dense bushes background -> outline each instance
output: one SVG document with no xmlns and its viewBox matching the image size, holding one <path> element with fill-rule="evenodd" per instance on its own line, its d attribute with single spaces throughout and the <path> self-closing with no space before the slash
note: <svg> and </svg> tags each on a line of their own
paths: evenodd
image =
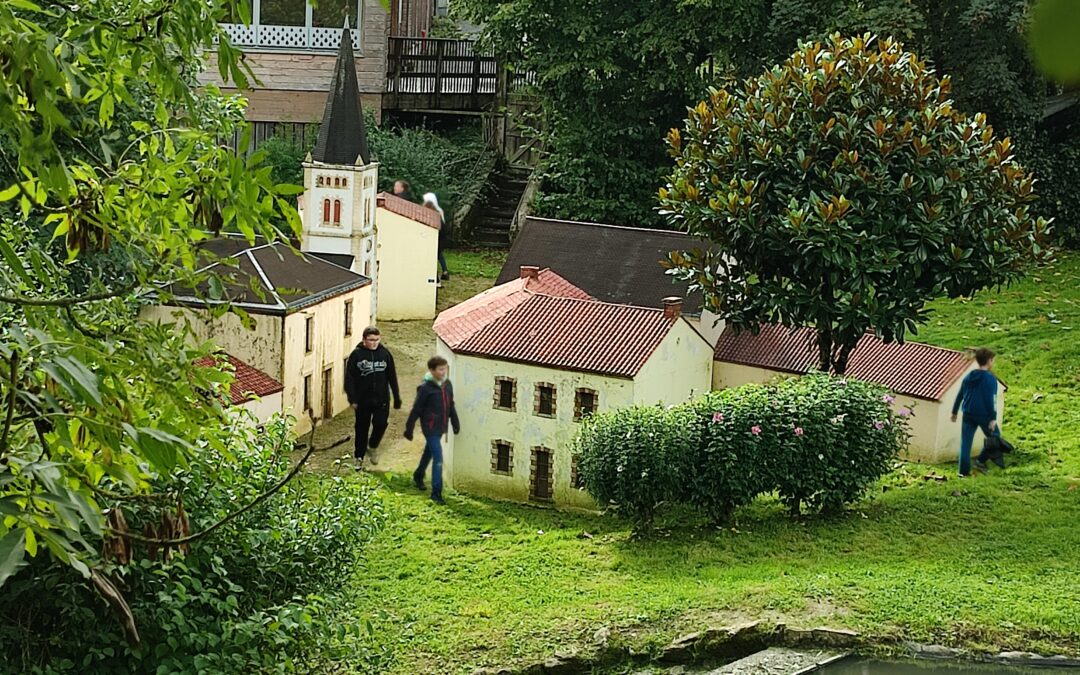
<svg viewBox="0 0 1080 675">
<path fill-rule="evenodd" d="M 483 191 L 495 157 L 486 146 L 479 125 L 471 124 L 446 133 L 438 133 L 421 128 L 378 126 L 370 110 L 365 111 L 369 145 L 375 161 L 379 161 L 379 190 L 391 191 L 395 180 L 404 179 L 410 183 L 413 195 L 418 201 L 425 192 L 435 192 L 448 218 L 464 202 Z M 317 133 L 311 133 L 307 145 L 292 137 L 274 137 L 263 142 L 258 148 L 267 153 L 267 163 L 273 166 L 275 180 L 280 183 L 303 185 L 302 163 L 306 154 L 313 148 Z"/>
<path fill-rule="evenodd" d="M 672 407 L 638 407 L 595 416 L 586 421 L 577 439 L 578 466 L 587 490 L 601 506 L 609 506 L 641 525 L 648 525 L 661 507 L 679 504 L 693 507 L 720 522 L 760 495 L 775 493 L 792 512 L 837 510 L 861 497 L 869 486 L 885 474 L 907 443 L 910 409 L 893 410 L 893 398 L 880 386 L 818 374 L 765 385 L 751 385 L 714 392 L 692 402 Z"/>
<path fill-rule="evenodd" d="M 332 596 L 384 519 L 384 510 L 373 486 L 363 481 L 323 477 L 294 479 L 279 493 L 192 546 L 189 553 L 166 560 L 137 544 L 131 564 L 115 566 L 111 573 L 127 596 L 142 642 L 137 647 L 127 644 L 116 617 L 84 579 L 67 568 L 51 564 L 45 556 L 8 583 L 0 599 L 0 660 L 6 672 L 93 673 L 306 672 L 321 658 L 343 657 L 323 652 L 345 642 L 346 632 L 362 630 L 362 626 L 338 624 L 334 617 Z M 242 426 L 220 432 L 233 436 L 231 456 L 221 455 L 206 447 L 191 470 L 157 489 L 181 493 L 195 533 L 252 500 L 287 474 L 292 443 L 284 421 L 278 421 L 262 437 Z M 121 503 L 131 530 L 140 532 L 174 505 L 133 501 Z"/>
</svg>

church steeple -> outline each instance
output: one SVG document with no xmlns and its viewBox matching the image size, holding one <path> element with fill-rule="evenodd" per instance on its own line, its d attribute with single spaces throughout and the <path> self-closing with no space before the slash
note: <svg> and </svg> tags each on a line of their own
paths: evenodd
<svg viewBox="0 0 1080 675">
<path fill-rule="evenodd" d="M 315 148 L 311 156 L 316 162 L 339 165 L 366 165 L 370 163 L 370 156 L 360 102 L 351 34 L 346 19 L 333 76 Z"/>
</svg>

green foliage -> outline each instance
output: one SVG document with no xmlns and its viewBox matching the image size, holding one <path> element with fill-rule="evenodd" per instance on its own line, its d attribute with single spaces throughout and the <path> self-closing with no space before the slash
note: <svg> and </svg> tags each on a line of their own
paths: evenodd
<svg viewBox="0 0 1080 675">
<path fill-rule="evenodd" d="M 941 79 L 919 58 L 892 41 L 834 36 L 826 43 L 805 44 L 785 62 L 756 77 L 712 91 L 708 100 L 691 109 L 684 134 L 674 129 L 668 139 L 677 166 L 659 197 L 675 226 L 714 242 L 718 250 L 672 254 L 673 273 L 704 291 L 708 307 L 736 327 L 752 330 L 764 322 L 817 327 L 821 369 L 843 373 L 856 342 L 870 329 L 887 341 L 900 340 L 927 321 L 926 303 L 940 296 L 957 297 L 1020 279 L 1032 264 L 1044 258 L 1047 223 L 1032 212 L 1034 178 L 1016 162 L 1010 139 L 998 140 L 981 113 L 969 119 L 950 104 L 948 78 Z"/>
<path fill-rule="evenodd" d="M 478 126 L 468 126 L 444 135 L 420 128 L 395 128 L 377 127 L 369 116 L 368 122 L 369 142 L 373 154 L 380 163 L 380 189 L 390 191 L 395 180 L 403 179 L 409 182 L 413 195 L 418 201 L 424 192 L 434 192 L 438 196 L 440 204 L 449 218 L 462 203 L 467 200 L 485 185 L 492 165 L 492 151 L 486 147 Z"/>
<path fill-rule="evenodd" d="M 303 187 L 304 175 L 302 164 L 308 152 L 312 151 L 317 135 L 309 134 L 307 143 L 302 143 L 298 139 L 279 136 L 274 136 L 263 141 L 258 149 L 265 154 L 265 162 L 273 168 L 271 175 L 275 183 L 293 185 Z"/>
<path fill-rule="evenodd" d="M 1080 84 L 1080 8 L 1068 0 L 1039 0 L 1034 3 L 1030 33 L 1033 54 L 1040 69 L 1049 77 L 1063 84 Z"/>
<path fill-rule="evenodd" d="M 127 644 L 104 606 L 92 597 L 92 591 L 67 569 L 41 564 L 10 581 L 0 604 L 6 662 L 24 671 L 43 667 L 55 672 L 149 673 L 244 672 L 296 672 L 324 645 L 333 643 L 339 627 L 333 624 L 328 597 L 356 562 L 360 551 L 385 520 L 382 505 L 368 481 L 334 479 L 291 481 L 277 497 L 233 520 L 184 555 L 162 561 L 160 548 L 153 561 L 146 546 L 136 546 L 132 562 L 117 566 L 111 573 L 124 588 L 143 641 L 138 645 Z M 289 471 L 289 424 L 279 418 L 262 435 L 238 419 L 238 426 L 208 433 L 226 438 L 226 455 L 208 443 L 192 461 L 192 467 L 155 486 L 163 494 L 180 494 L 196 529 L 202 529 L 259 495 Z M 175 508 L 169 501 L 117 502 L 134 530 L 159 521 L 162 513 Z"/>
<path fill-rule="evenodd" d="M 579 468 L 587 490 L 601 506 L 610 506 L 639 526 L 649 526 L 661 504 L 694 506 L 717 522 L 727 522 L 736 509 L 750 503 L 760 495 L 776 492 L 794 514 L 805 506 L 815 511 L 835 511 L 861 498 L 868 488 L 888 473 L 908 439 L 909 409 L 892 410 L 893 398 L 879 386 L 812 373 L 802 378 L 789 378 L 770 385 L 751 385 L 715 392 L 693 402 L 673 407 L 637 407 L 601 414 L 587 420 L 575 442 Z"/>
<path fill-rule="evenodd" d="M 637 523 L 648 525 L 660 505 L 678 500 L 685 489 L 688 478 L 681 470 L 687 466 L 686 458 L 693 455 L 697 442 L 693 427 L 693 415 L 685 408 L 636 407 L 619 410 L 600 416 L 591 416 L 584 422 L 576 444 L 578 451 L 578 469 L 591 496 L 601 505 L 609 505 Z"/>
<path fill-rule="evenodd" d="M 217 22 L 227 15 L 246 17 L 249 3 L 227 0 L 127 3 L 110 1 L 70 5 L 19 0 L 0 4 L 0 209 L 0 546 L 0 585 L 21 584 L 21 597 L 55 604 L 57 617 L 77 606 L 102 612 L 102 600 L 84 598 L 92 582 L 134 642 L 139 626 L 125 598 L 131 532 L 117 514 L 120 503 L 175 503 L 180 480 L 211 493 L 212 477 L 223 473 L 258 441 L 230 429 L 240 423 L 221 403 L 231 375 L 191 364 L 210 349 L 184 333 L 137 322 L 142 303 L 170 300 L 173 287 L 197 288 L 210 299 L 221 299 L 222 283 L 204 278 L 201 243 L 226 228 L 249 238 L 276 238 L 275 220 L 297 233 L 300 223 L 290 201 L 296 191 L 276 184 L 260 153 L 241 160 L 217 143 L 243 126 L 243 105 L 195 82 L 208 50 L 215 53 L 221 75 L 242 86 L 246 81 L 244 66 Z M 206 531 L 193 533 L 180 510 L 146 538 L 194 547 L 191 561 L 229 557 L 197 543 L 211 540 Z M 300 529 L 301 542 L 326 541 L 332 530 L 309 535 Z M 220 500 L 216 516 L 248 504 Z M 186 580 L 164 604 L 184 602 Z M 99 619 L 89 624 L 121 634 L 115 623 Z M 59 579 L 80 579 L 86 587 L 69 584 L 56 592 Z M 169 576 L 158 571 L 161 593 L 167 592 Z M 204 511 L 195 516 L 198 525 L 211 523 Z M 190 495 L 183 500 L 190 507 L 201 502 Z M 213 570 L 199 562 L 209 580 Z"/>
<path fill-rule="evenodd" d="M 662 180 L 664 158 L 658 130 L 673 127 L 681 117 L 687 101 L 699 95 L 705 84 L 696 69 L 719 49 L 730 47 L 726 54 L 742 55 L 736 49 L 761 19 L 760 3 L 744 0 L 672 3 L 659 0 L 638 0 L 634 2 L 522 0 L 464 0 L 455 7 L 472 21 L 485 26 L 486 36 L 519 72 L 536 73 L 536 89 L 546 112 L 545 145 L 550 154 L 545 163 L 545 189 L 536 206 L 541 215 L 635 225 L 660 225 L 651 196 Z M 721 55 L 723 64 L 733 60 Z"/>
</svg>

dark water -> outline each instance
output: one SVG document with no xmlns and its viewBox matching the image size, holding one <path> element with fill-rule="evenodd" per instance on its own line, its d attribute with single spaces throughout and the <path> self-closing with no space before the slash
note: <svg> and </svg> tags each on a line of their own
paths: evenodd
<svg viewBox="0 0 1080 675">
<path fill-rule="evenodd" d="M 882 661 L 873 659 L 854 657 L 825 667 L 814 672 L 824 675 L 1059 675 L 1080 675 L 1080 668 L 1067 667 L 1055 668 L 1022 667 L 987 664 L 927 661 Z"/>
</svg>

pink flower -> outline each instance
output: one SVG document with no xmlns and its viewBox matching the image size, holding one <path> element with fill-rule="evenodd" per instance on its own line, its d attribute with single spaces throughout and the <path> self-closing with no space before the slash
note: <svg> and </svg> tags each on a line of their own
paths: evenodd
<svg viewBox="0 0 1080 675">
<path fill-rule="evenodd" d="M 803 436 L 804 432 L 803 428 L 799 427 L 795 427 L 794 432 L 795 436 L 799 437 Z"/>
<path fill-rule="evenodd" d="M 752 434 L 756 436 L 760 435 L 762 430 L 760 426 L 758 425 L 754 425 L 750 430 Z"/>
<path fill-rule="evenodd" d="M 724 415 L 720 412 L 716 412 L 713 417 L 712 419 L 713 423 L 722 423 L 724 420 Z"/>
<path fill-rule="evenodd" d="M 883 396 L 883 401 L 888 404 L 890 404 L 894 403 L 896 399 L 892 396 L 887 394 Z"/>
<path fill-rule="evenodd" d="M 912 411 L 908 408 L 900 408 L 896 413 L 901 417 L 907 417 L 912 415 Z"/>
<path fill-rule="evenodd" d="M 874 428 L 878 430 L 882 430 L 884 428 L 885 424 L 884 422 L 880 421 L 876 421 L 874 424 Z"/>
</svg>

